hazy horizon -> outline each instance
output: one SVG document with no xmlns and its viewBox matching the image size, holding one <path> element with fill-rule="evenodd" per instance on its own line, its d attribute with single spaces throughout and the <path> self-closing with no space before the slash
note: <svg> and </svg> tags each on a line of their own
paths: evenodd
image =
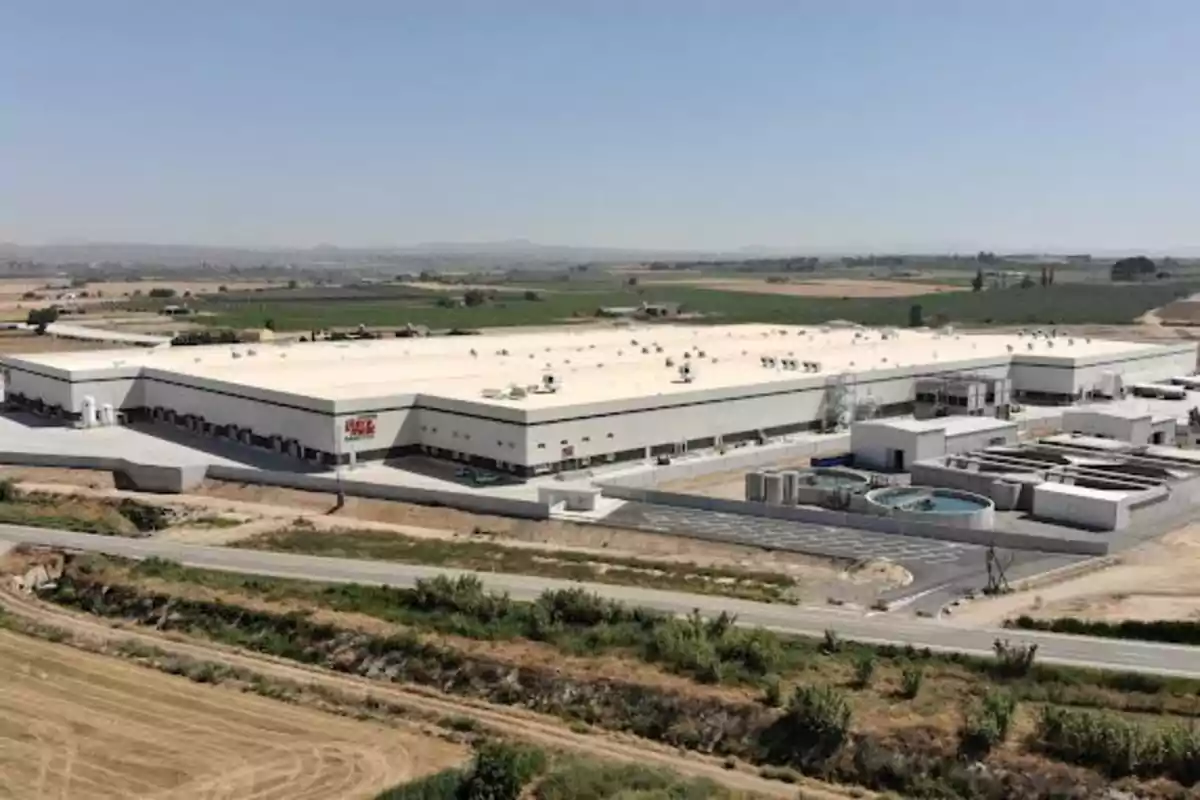
<svg viewBox="0 0 1200 800">
<path fill-rule="evenodd" d="M 356 0 L 335 6 L 314 0 L 192 5 L 130 0 L 105 6 L 68 0 L 54 4 L 19 4 L 0 13 L 0 99 L 8 114 L 0 134 L 8 158 L 0 176 L 0 241 L 28 245 L 124 244 L 282 250 L 330 245 L 346 249 L 406 249 L 439 244 L 469 246 L 526 240 L 551 247 L 673 252 L 906 253 L 1000 252 L 1199 253 L 1200 153 L 1194 144 L 1200 59 L 1192 43 L 1200 6 L 1178 0 L 1130 4 L 1113 0 L 1019 0 L 999 6 L 933 0 L 916 6 L 759 2 L 739 6 L 669 0 L 650 6 L 567 7 L 541 2 L 431 4 Z"/>
</svg>

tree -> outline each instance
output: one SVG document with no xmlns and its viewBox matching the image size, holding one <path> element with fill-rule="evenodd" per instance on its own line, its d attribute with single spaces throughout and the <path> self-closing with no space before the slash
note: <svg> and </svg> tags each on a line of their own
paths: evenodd
<svg viewBox="0 0 1200 800">
<path fill-rule="evenodd" d="M 627 279 L 626 284 L 631 287 L 636 287 L 638 284 L 638 279 L 636 276 L 632 276 Z"/>
<path fill-rule="evenodd" d="M 539 301 L 542 299 L 540 294 L 533 290 L 526 290 L 524 293 L 524 299 L 528 301 Z"/>
<path fill-rule="evenodd" d="M 1157 272 L 1156 264 L 1150 259 L 1144 256 L 1138 256 L 1121 259 L 1114 263 L 1111 269 L 1111 281 L 1133 281 L 1153 278 Z"/>
<path fill-rule="evenodd" d="M 157 287 L 149 290 L 148 295 L 149 297 L 163 299 L 175 297 L 177 293 L 175 289 L 164 287 Z"/>
<path fill-rule="evenodd" d="M 274 319 L 268 318 L 264 323 L 263 327 L 267 330 L 274 332 L 276 329 L 276 325 Z"/>
<path fill-rule="evenodd" d="M 481 289 L 469 289 L 464 293 L 463 300 L 464 304 L 469 307 L 475 307 L 483 304 L 487 300 L 486 295 Z"/>
<path fill-rule="evenodd" d="M 984 283 L 984 277 L 982 269 L 979 268 L 972 282 L 972 292 L 979 292 L 983 289 Z"/>
<path fill-rule="evenodd" d="M 287 288 L 293 290 L 298 288 L 298 281 L 294 279 L 288 281 Z"/>
<path fill-rule="evenodd" d="M 27 315 L 27 324 L 36 328 L 37 335 L 43 335 L 46 331 L 47 326 L 55 322 L 59 316 L 59 309 L 55 306 L 44 308 L 30 310 Z"/>
<path fill-rule="evenodd" d="M 225 285 L 219 285 L 217 289 L 218 293 L 224 293 L 228 292 L 228 287 Z"/>
<path fill-rule="evenodd" d="M 1028 273 L 1024 273 L 1022 279 L 1020 283 L 1020 288 L 1025 289 L 1033 288 L 1036 284 Z"/>
<path fill-rule="evenodd" d="M 1040 276 L 1040 286 L 1045 287 L 1049 285 L 1049 274 L 1047 266 L 1042 266 Z"/>
<path fill-rule="evenodd" d="M 910 306 L 908 323 L 910 327 L 923 327 L 924 323 L 922 306 L 919 304 L 914 304 Z"/>
</svg>

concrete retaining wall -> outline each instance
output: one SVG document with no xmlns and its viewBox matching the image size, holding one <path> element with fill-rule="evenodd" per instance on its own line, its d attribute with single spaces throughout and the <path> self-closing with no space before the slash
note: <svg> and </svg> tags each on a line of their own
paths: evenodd
<svg viewBox="0 0 1200 800">
<path fill-rule="evenodd" d="M 378 484 L 342 479 L 340 489 L 347 495 L 454 508 L 479 513 L 535 519 L 549 519 L 549 507 L 545 503 L 461 492 L 431 490 L 395 485 Z M 308 491 L 336 493 L 340 483 L 335 477 L 297 473 L 270 471 L 210 464 L 206 475 L 212 479 L 249 484 L 278 486 Z"/>
<path fill-rule="evenodd" d="M 1107 555 L 1111 544 L 1103 537 L 1087 534 L 1050 536 L 999 530 L 978 530 L 937 525 L 874 515 L 799 506 L 777 506 L 634 487 L 607 485 L 601 486 L 605 496 L 638 502 L 691 508 L 731 514 L 791 520 L 816 524 L 982 545 L 994 545 L 1001 548 L 1036 550 L 1046 552 L 1091 555 Z M 705 535 L 698 531 L 691 535 L 697 538 L 721 539 L 720 535 Z"/>
<path fill-rule="evenodd" d="M 604 485 L 635 487 L 651 487 L 666 483 L 694 478 L 716 473 L 742 469 L 748 470 L 788 461 L 832 453 L 848 452 L 850 443 L 849 433 L 813 441 L 803 441 L 761 446 L 751 444 L 744 447 L 728 450 L 724 455 L 708 454 L 691 459 L 687 458 L 665 466 L 651 466 L 637 473 L 604 479 Z"/>
<path fill-rule="evenodd" d="M 182 493 L 194 489 L 207 477 L 231 482 L 276 486 L 329 493 L 337 493 L 338 481 L 334 477 L 226 466 L 197 464 L 179 465 L 144 464 L 121 458 L 0 451 L 0 464 L 112 471 L 116 488 L 131 491 Z M 546 503 L 460 492 L 452 492 L 343 480 L 340 485 L 346 495 L 455 508 L 476 513 L 535 519 L 549 519 L 549 507 Z"/>
<path fill-rule="evenodd" d="M 95 456 L 13 452 L 0 452 L 0 463 L 24 466 L 66 468 L 112 471 L 116 488 L 124 490 L 163 493 L 180 493 L 196 488 L 205 478 L 205 466 L 201 464 L 181 465 L 144 464 L 121 458 Z"/>
</svg>

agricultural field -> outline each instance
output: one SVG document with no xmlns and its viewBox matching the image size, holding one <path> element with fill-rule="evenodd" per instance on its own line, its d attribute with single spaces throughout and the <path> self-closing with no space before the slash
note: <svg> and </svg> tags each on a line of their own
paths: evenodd
<svg viewBox="0 0 1200 800">
<path fill-rule="evenodd" d="M 63 577 L 41 593 L 41 599 L 108 620 L 179 634 L 379 681 L 430 686 L 487 707 L 515 707 L 566 720 L 583 730 L 637 736 L 666 746 L 725 758 L 733 770 L 745 764 L 765 776 L 802 780 L 801 774 L 837 784 L 919 798 L 1031 800 L 1101 797 L 1110 786 L 1141 798 L 1179 798 L 1200 776 L 1200 744 L 1190 722 L 1200 715 L 1200 681 L 1091 671 L 1039 664 L 1036 651 L 997 640 L 994 658 L 943 656 L 920 650 L 850 644 L 829 630 L 821 642 L 735 626 L 732 619 L 679 618 L 608 602 L 579 591 L 549 592 L 531 604 L 488 593 L 471 579 L 423 581 L 412 589 L 324 584 L 196 570 L 154 560 L 136 564 L 88 555 L 69 560 Z"/>
<path fill-rule="evenodd" d="M 763 278 L 731 278 L 693 277 L 668 279 L 644 278 L 639 280 L 640 286 L 683 285 L 719 291 L 802 297 L 833 298 L 899 298 L 959 291 L 970 291 L 966 281 L 953 284 L 894 280 L 791 277 Z"/>
<path fill-rule="evenodd" d="M 927 324 L 955 323 L 965 326 L 1075 324 L 1129 324 L 1146 312 L 1196 292 L 1197 284 L 1163 283 L 1126 285 L 1098 284 L 1056 284 L 1052 286 L 971 291 L 944 291 L 905 297 L 805 296 L 722 290 L 683 285 L 643 285 L 603 290 L 498 294 L 472 306 L 443 306 L 433 297 L 383 295 L 349 301 L 329 299 L 231 299 L 209 296 L 196 305 L 206 325 L 237 328 L 261 328 L 269 322 L 279 331 L 365 326 L 394 328 L 410 323 L 436 329 L 497 327 L 560 324 L 595 320 L 599 308 L 636 306 L 642 303 L 679 303 L 683 312 L 716 322 L 751 322 L 807 324 L 843 319 L 870 325 L 908 326 L 915 306 L 920 306 L 920 319 Z M 903 284 L 908 289 L 922 284 Z"/>
<path fill-rule="evenodd" d="M 184 677 L 168 676 L 121 660 L 0 630 L 0 660 L 4 665 L 0 696 L 0 793 L 6 797 L 33 798 L 210 798 L 223 797 L 262 800 L 324 800 L 335 797 L 368 800 L 387 788 L 464 762 L 465 749 L 430 737 L 334 715 L 228 689 L 195 684 Z"/>
</svg>

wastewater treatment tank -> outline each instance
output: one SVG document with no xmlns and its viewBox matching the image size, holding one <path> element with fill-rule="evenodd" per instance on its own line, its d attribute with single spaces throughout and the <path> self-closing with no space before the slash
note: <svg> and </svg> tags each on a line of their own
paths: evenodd
<svg viewBox="0 0 1200 800">
<path fill-rule="evenodd" d="M 995 506 L 991 499 L 973 493 L 951 489 L 915 486 L 887 487 L 868 492 L 865 498 L 869 509 L 874 513 L 918 522 L 975 529 L 990 530 L 994 525 Z"/>
</svg>

